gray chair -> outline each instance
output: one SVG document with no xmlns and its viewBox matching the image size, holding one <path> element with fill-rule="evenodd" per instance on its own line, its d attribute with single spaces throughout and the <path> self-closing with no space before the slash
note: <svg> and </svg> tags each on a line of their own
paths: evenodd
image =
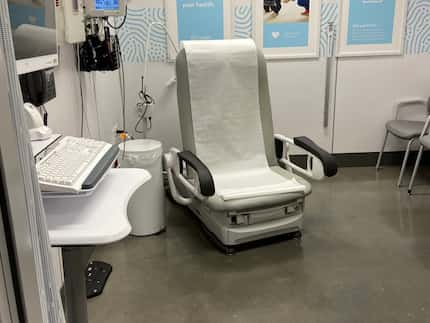
<svg viewBox="0 0 430 323">
<path fill-rule="evenodd" d="M 382 158 L 389 134 L 391 134 L 396 137 L 408 141 L 402 165 L 397 185 L 401 186 L 404 173 L 407 163 L 411 147 L 415 140 L 419 138 L 425 123 L 424 121 L 419 121 L 403 120 L 399 119 L 399 113 L 400 109 L 408 106 L 421 104 L 427 108 L 427 114 L 430 114 L 430 99 L 415 99 L 407 100 L 399 102 L 396 106 L 396 118 L 387 122 L 386 125 L 386 132 L 380 152 L 377 160 L 376 169 L 379 170 L 380 168 Z"/>
<path fill-rule="evenodd" d="M 412 175 L 409 185 L 408 190 L 409 195 L 411 195 L 414 182 L 419 166 L 422 156 L 424 148 L 430 148 L 430 136 L 428 133 L 428 129 L 430 125 L 430 116 L 429 116 L 426 121 L 419 138 L 420 146 Z"/>
</svg>

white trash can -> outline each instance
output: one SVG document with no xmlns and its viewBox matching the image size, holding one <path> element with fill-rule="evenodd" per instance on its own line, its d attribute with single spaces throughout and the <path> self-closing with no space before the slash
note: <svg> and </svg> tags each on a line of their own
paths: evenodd
<svg viewBox="0 0 430 323">
<path fill-rule="evenodd" d="M 162 164 L 162 144 L 158 141 L 147 139 L 132 140 L 119 144 L 120 152 L 119 160 L 122 168 L 142 168 L 148 171 L 152 176 L 151 180 L 140 187 L 134 194 L 130 200 L 128 207 L 128 218 L 132 227 L 131 235 L 141 236 L 145 236 L 158 233 L 165 229 L 166 224 L 165 213 L 165 198 L 163 185 Z"/>
</svg>

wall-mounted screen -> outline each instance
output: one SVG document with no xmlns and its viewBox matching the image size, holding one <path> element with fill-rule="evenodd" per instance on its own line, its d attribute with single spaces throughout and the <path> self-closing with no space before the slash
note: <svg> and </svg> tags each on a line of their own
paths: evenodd
<svg viewBox="0 0 430 323">
<path fill-rule="evenodd" d="M 96 10 L 119 10 L 120 8 L 120 4 L 119 0 L 95 0 L 95 4 Z"/>
<path fill-rule="evenodd" d="M 91 17 L 104 17 L 121 16 L 125 16 L 126 0 L 84 0 L 85 8 L 85 12 L 86 16 Z"/>
<path fill-rule="evenodd" d="M 8 0 L 9 12 L 12 30 L 13 38 L 18 74 L 23 74 L 38 70 L 49 68 L 58 64 L 55 15 L 55 0 Z"/>
</svg>

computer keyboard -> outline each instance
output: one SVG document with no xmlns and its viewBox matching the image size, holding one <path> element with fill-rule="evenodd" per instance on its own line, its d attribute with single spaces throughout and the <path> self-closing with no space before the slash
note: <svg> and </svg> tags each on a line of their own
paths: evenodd
<svg viewBox="0 0 430 323">
<path fill-rule="evenodd" d="M 35 165 L 37 170 L 40 185 L 43 192 L 69 193 L 77 194 L 85 190 L 89 190 L 94 187 L 117 157 L 119 151 L 118 147 L 107 143 L 90 139 L 70 137 L 63 137 L 53 149 Z"/>
</svg>

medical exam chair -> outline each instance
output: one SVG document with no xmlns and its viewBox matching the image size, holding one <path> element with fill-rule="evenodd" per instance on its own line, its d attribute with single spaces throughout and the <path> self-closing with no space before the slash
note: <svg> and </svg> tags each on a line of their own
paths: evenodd
<svg viewBox="0 0 430 323">
<path fill-rule="evenodd" d="M 311 185 L 297 174 L 318 180 L 333 176 L 338 172 L 335 158 L 304 136 L 292 139 L 281 135 L 274 135 L 266 63 L 263 55 L 252 40 L 223 40 L 219 41 L 186 41 L 176 60 L 178 102 L 183 146 L 183 151 L 173 148 L 163 157 L 167 172 L 170 192 L 175 201 L 182 205 L 187 205 L 200 220 L 211 235 L 227 252 L 236 245 L 288 233 L 301 232 L 302 228 L 305 197 L 311 193 Z M 307 153 L 307 165 L 304 169 L 290 160 L 290 149 L 294 145 Z"/>
</svg>

